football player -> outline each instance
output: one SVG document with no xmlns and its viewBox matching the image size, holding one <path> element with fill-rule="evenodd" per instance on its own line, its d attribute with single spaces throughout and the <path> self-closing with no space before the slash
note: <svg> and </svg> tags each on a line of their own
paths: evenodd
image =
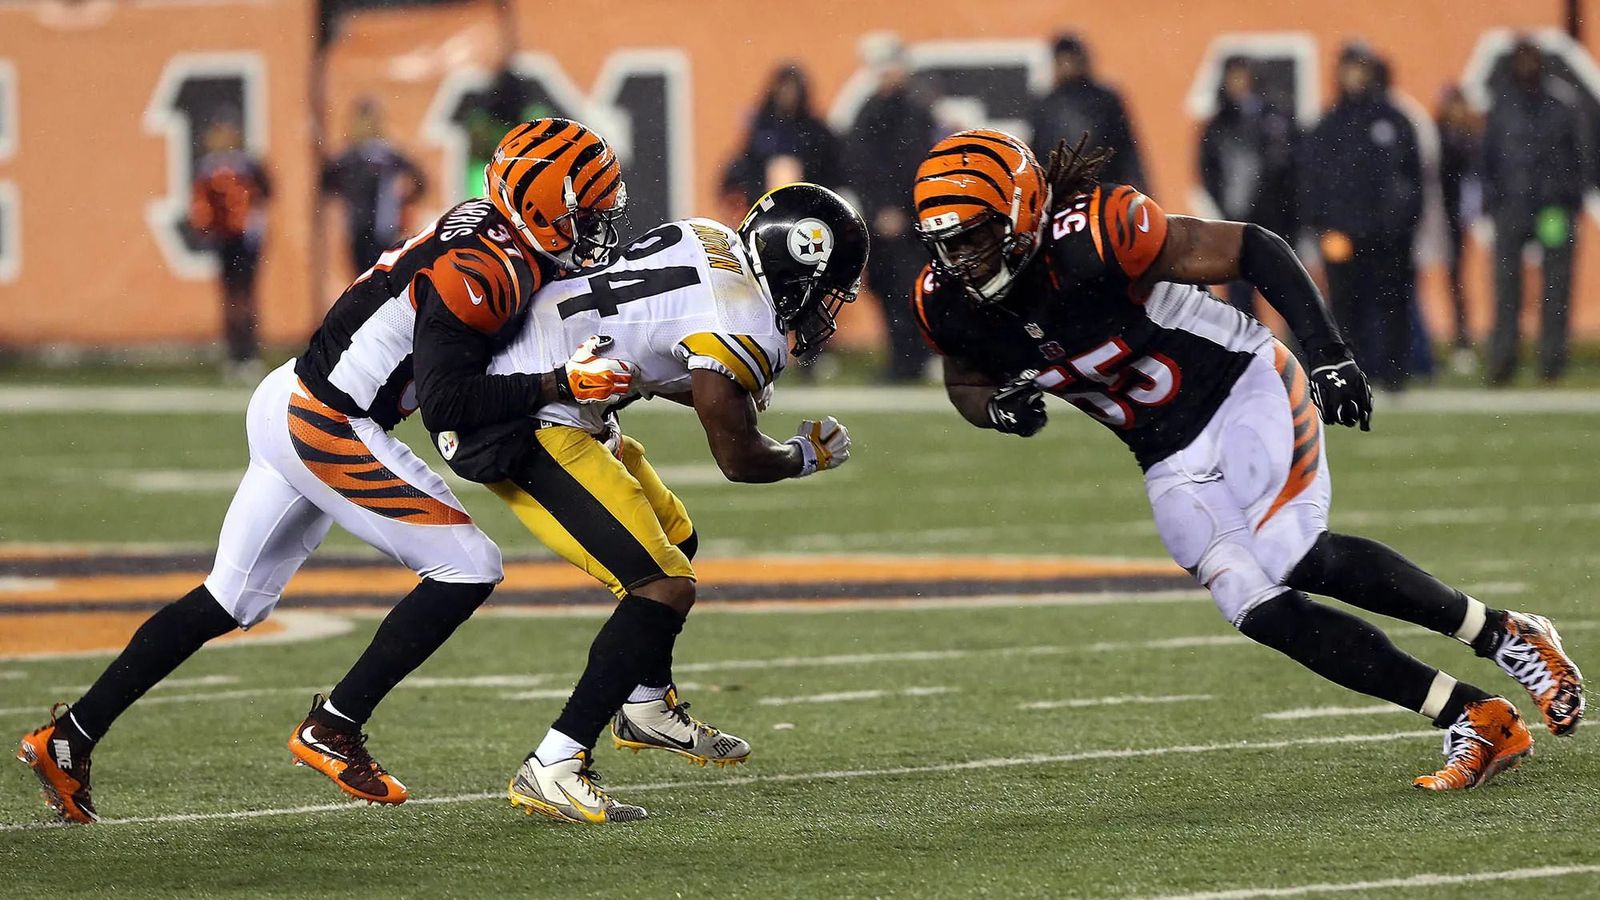
<svg viewBox="0 0 1600 900">
<path fill-rule="evenodd" d="M 1059 147 L 1045 171 L 1025 143 L 1003 132 L 980 130 L 957 133 L 934 146 L 913 185 L 919 232 L 933 259 L 914 290 L 913 311 L 942 357 L 949 401 L 972 425 L 1027 437 L 1046 425 L 1045 392 L 1065 398 L 1114 431 L 1142 467 L 1157 529 L 1171 556 L 1209 590 L 1221 613 L 1242 633 L 1341 685 L 1419 712 L 1445 731 L 1446 765 L 1414 781 L 1420 789 L 1453 790 L 1477 787 L 1530 752 L 1532 738 L 1511 703 L 1418 661 L 1361 618 L 1306 598 L 1316 592 L 1454 637 L 1495 662 L 1529 691 L 1553 734 L 1570 734 L 1584 713 L 1581 676 L 1546 617 L 1495 609 L 1440 582 L 1383 543 L 1329 531 L 1330 479 L 1318 415 L 1327 423 L 1370 428 L 1372 395 L 1309 275 L 1282 238 L 1255 225 L 1166 215 L 1154 201 L 1128 186 L 1096 186 L 1106 153 Z M 1281 313 L 1310 359 L 1310 376 L 1264 326 L 1198 287 L 1245 278 Z"/>
<path fill-rule="evenodd" d="M 758 200 L 737 232 L 711 220 L 691 219 L 659 225 L 632 243 L 609 265 L 544 288 L 518 337 L 493 361 L 492 373 L 543 372 L 551 355 L 579 334 L 604 333 L 613 354 L 631 364 L 634 397 L 660 396 L 693 406 L 718 466 L 731 481 L 763 483 L 804 477 L 842 465 L 850 457 L 849 433 L 831 417 L 801 423 L 795 437 L 774 441 L 757 428 L 757 415 L 792 355 L 805 361 L 834 333 L 836 311 L 856 296 L 869 241 L 859 214 L 835 193 L 804 182 L 778 188 Z M 490 485 L 541 542 L 606 585 L 620 602 L 591 645 L 587 666 L 561 713 L 509 783 L 509 800 L 523 809 L 568 822 L 605 823 L 645 818 L 645 809 L 617 802 L 599 787 L 591 767 L 593 748 L 609 719 L 616 748 L 668 750 L 699 764 L 736 765 L 749 757 L 749 743 L 692 717 L 672 684 L 672 647 L 696 598 L 693 558 L 698 538 L 682 502 L 662 483 L 638 442 L 621 434 L 614 417 L 601 407 L 562 402 L 542 406 L 532 421 L 435 437 L 458 474 Z"/>
<path fill-rule="evenodd" d="M 362 727 L 379 701 L 469 617 L 502 578 L 500 551 L 471 519 L 445 482 L 389 431 L 420 405 L 425 424 L 435 428 L 466 428 L 527 416 L 548 403 L 601 403 L 627 392 L 627 364 L 596 356 L 594 340 L 557 364 L 523 373 L 485 374 L 486 364 L 542 284 L 609 254 L 625 197 L 617 157 L 602 139 L 575 121 L 544 119 L 519 125 L 504 138 L 486 170 L 489 199 L 465 201 L 384 255 L 335 302 L 304 353 L 267 376 L 253 394 L 246 417 L 250 463 L 222 525 L 214 567 L 202 585 L 150 617 L 87 693 L 22 740 L 19 756 L 39 777 L 47 800 L 67 822 L 95 822 L 90 782 L 91 752 L 118 716 L 210 639 L 259 623 L 273 611 L 287 582 L 336 523 L 412 570 L 422 579 L 382 622 L 368 648 L 326 699 L 320 695 L 288 743 L 296 760 L 330 777 L 347 795 L 390 805 L 405 801 L 408 790 L 369 754 Z"/>
</svg>

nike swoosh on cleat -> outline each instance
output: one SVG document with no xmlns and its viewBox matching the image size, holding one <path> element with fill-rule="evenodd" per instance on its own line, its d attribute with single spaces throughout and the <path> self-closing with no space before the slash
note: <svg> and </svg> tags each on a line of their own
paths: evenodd
<svg viewBox="0 0 1600 900">
<path fill-rule="evenodd" d="M 555 786 L 567 800 L 568 804 L 587 820 L 592 823 L 604 823 L 606 819 L 606 814 L 603 806 L 599 807 L 589 807 L 576 799 L 559 784 Z"/>
<path fill-rule="evenodd" d="M 301 742 L 307 746 L 334 759 L 347 762 L 347 758 L 311 737 L 313 726 L 307 726 L 299 735 Z"/>
<path fill-rule="evenodd" d="M 678 749 L 686 751 L 692 751 L 696 743 L 692 740 L 680 741 L 653 729 L 640 725 L 634 724 L 637 727 L 648 736 L 656 738 Z"/>
</svg>

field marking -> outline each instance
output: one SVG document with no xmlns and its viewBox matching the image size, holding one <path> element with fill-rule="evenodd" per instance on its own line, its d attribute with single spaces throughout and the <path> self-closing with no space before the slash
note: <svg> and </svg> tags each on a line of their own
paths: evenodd
<svg viewBox="0 0 1600 900">
<path fill-rule="evenodd" d="M 742 787 L 759 784 L 807 782 L 877 778 L 1061 764 L 1231 752 L 1278 750 L 1308 747 L 1384 743 L 1438 736 L 1438 730 L 1430 729 L 1379 733 L 1351 734 L 1264 741 L 1238 741 L 1208 744 L 1081 751 L 1066 753 L 987 758 L 925 765 L 734 776 L 717 780 L 687 780 L 608 786 L 608 790 L 616 794 L 705 787 Z M 278 808 L 168 814 L 101 820 L 98 827 L 143 824 L 164 824 L 227 820 L 359 810 L 367 807 L 363 802 L 353 801 Z M 505 796 L 503 790 L 408 800 L 407 805 L 445 805 L 484 801 Z M 0 833 L 68 826 L 57 822 L 0 824 Z M 398 810 L 383 815 L 399 815 Z"/>
<path fill-rule="evenodd" d="M 278 611 L 273 620 L 281 626 L 277 632 L 244 638 L 208 642 L 203 649 L 253 647 L 309 641 L 341 636 L 353 630 L 356 625 L 352 617 L 302 609 Z M 84 650 L 33 652 L 6 655 L 0 653 L 0 662 L 22 662 L 113 657 L 121 653 L 123 647 Z"/>
<path fill-rule="evenodd" d="M 0 593 L 45 590 L 53 588 L 57 581 L 52 578 L 25 576 L 0 576 Z"/>
<path fill-rule="evenodd" d="M 929 686 L 925 687 L 910 687 L 896 690 L 880 689 L 816 694 L 787 697 L 766 697 L 757 701 L 760 706 L 782 706 L 806 704 L 830 703 L 877 699 L 893 696 L 910 697 L 920 697 L 933 696 L 956 692 L 961 689 L 942 686 Z"/>
<path fill-rule="evenodd" d="M 1017 709 L 1032 710 L 1075 709 L 1119 705 L 1144 705 L 1210 701 L 1215 699 L 1215 695 L 1205 694 L 1194 694 L 1190 695 L 1118 695 L 1093 698 L 1081 698 L 1057 700 L 1036 701 L 1019 704 Z"/>
<path fill-rule="evenodd" d="M 1145 900 L 1250 900 L 1254 898 L 1293 897 L 1318 894 L 1434 887 L 1491 882 L 1529 880 L 1600 873 L 1600 865 L 1573 865 L 1569 866 L 1550 866 L 1486 872 L 1451 874 L 1421 874 L 1399 878 L 1358 882 L 1322 883 L 1276 888 L 1243 888 L 1207 892 L 1160 895 Z"/>
<path fill-rule="evenodd" d="M 510 674 L 506 675 L 487 675 L 460 677 L 409 677 L 400 683 L 405 686 L 420 688 L 479 687 L 488 688 L 507 688 L 530 687 L 544 682 L 553 676 L 542 674 Z"/>
<path fill-rule="evenodd" d="M 236 684 L 240 679 L 236 676 L 228 675 L 209 675 L 205 676 L 168 678 L 152 686 L 151 690 L 181 687 L 203 687 Z M 70 686 L 57 686 L 50 688 L 52 692 L 73 693 L 83 693 L 89 689 L 90 685 L 74 685 Z"/>
<path fill-rule="evenodd" d="M 1376 705 L 1302 707 L 1260 714 L 1259 718 L 1276 721 L 1296 721 L 1319 718 L 1385 714 L 1412 713 L 1414 711 L 1392 704 Z"/>
<path fill-rule="evenodd" d="M 1210 599 L 1205 591 L 1197 587 L 1192 589 L 1149 591 L 1130 593 L 1116 592 L 1021 594 L 983 594 L 943 597 L 861 598 L 720 601 L 704 600 L 696 605 L 696 614 L 740 614 L 874 612 L 1046 607 L 1086 607 L 1186 603 Z M 612 614 L 613 606 L 596 604 L 565 606 L 490 606 L 475 613 L 475 617 L 535 618 L 605 618 Z M 351 607 L 344 610 L 351 614 L 383 615 L 388 609 L 376 607 Z"/>
<path fill-rule="evenodd" d="M 249 388 L 119 386 L 87 386 L 56 384 L 0 386 L 0 413 L 68 413 L 91 412 L 131 414 L 242 413 L 249 401 Z M 1432 389 L 1378 398 L 1379 414 L 1472 414 L 1496 416 L 1553 413 L 1600 413 L 1600 394 L 1582 389 L 1527 390 Z M 954 413 L 942 388 L 929 386 L 893 387 L 859 385 L 836 387 L 791 386 L 775 393 L 772 408 L 778 411 L 810 411 L 822 406 L 837 412 Z M 629 414 L 681 414 L 675 404 L 661 403 L 634 404 Z"/>
</svg>

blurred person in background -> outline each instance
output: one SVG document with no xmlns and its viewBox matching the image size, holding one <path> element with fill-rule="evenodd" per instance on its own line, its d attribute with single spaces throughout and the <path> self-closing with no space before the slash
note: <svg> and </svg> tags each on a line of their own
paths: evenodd
<svg viewBox="0 0 1600 900">
<path fill-rule="evenodd" d="M 1530 241 L 1542 250 L 1543 291 L 1538 355 L 1540 376 L 1547 381 L 1559 378 L 1567 366 L 1572 267 L 1575 242 L 1574 216 L 1580 207 L 1586 183 L 1584 143 L 1577 108 L 1545 77 L 1542 51 L 1525 37 L 1511 49 L 1509 64 L 1510 83 L 1490 108 L 1484 133 L 1483 176 L 1486 207 L 1495 225 L 1495 318 L 1487 355 L 1487 377 L 1491 385 L 1506 385 L 1515 374 L 1520 338 L 1520 318 L 1523 296 L 1523 250 Z"/>
<path fill-rule="evenodd" d="M 1086 132 L 1089 136 L 1089 145 L 1111 149 L 1113 156 L 1100 173 L 1104 183 L 1122 183 L 1147 191 L 1150 187 L 1123 100 L 1115 90 L 1094 80 L 1088 49 L 1077 34 L 1067 33 L 1056 37 L 1053 50 L 1054 81 L 1052 90 L 1036 101 L 1029 117 L 1033 146 L 1053 148 L 1063 139 L 1075 146 Z"/>
<path fill-rule="evenodd" d="M 1411 247 L 1422 216 L 1423 178 L 1415 127 L 1386 97 L 1380 63 L 1367 46 L 1354 41 L 1341 50 L 1337 70 L 1338 100 L 1303 143 L 1301 212 L 1308 226 L 1318 235 L 1327 275 L 1330 303 L 1339 323 L 1346 328 L 1358 363 L 1381 385 L 1391 390 L 1402 390 L 1412 369 L 1412 304 L 1416 281 Z"/>
<path fill-rule="evenodd" d="M 226 374 L 230 381 L 250 384 L 262 374 L 256 332 L 257 305 L 255 285 L 266 221 L 266 204 L 271 192 L 270 181 L 260 161 L 246 151 L 237 113 L 227 112 L 207 127 L 202 143 L 205 153 L 199 160 L 191 190 L 189 225 L 207 246 L 217 252 L 220 273 L 224 331 L 227 357 Z"/>
<path fill-rule="evenodd" d="M 342 154 L 325 164 L 322 174 L 322 190 L 339 196 L 346 204 L 347 240 L 354 275 L 359 275 L 374 263 L 382 252 L 404 236 L 406 207 L 418 200 L 426 188 L 426 180 L 420 168 L 383 134 L 381 108 L 373 98 L 364 98 L 356 105 L 350 144 Z"/>
<path fill-rule="evenodd" d="M 1203 184 L 1224 219 L 1256 224 L 1277 234 L 1293 236 L 1297 231 L 1295 154 L 1298 131 L 1291 115 L 1272 106 L 1258 87 L 1252 62 L 1245 57 L 1233 57 L 1225 62 L 1216 113 L 1206 126 L 1199 146 L 1199 166 Z M 1226 286 L 1227 302 L 1246 313 L 1254 315 L 1254 289 L 1247 281 L 1237 280 Z"/>
<path fill-rule="evenodd" d="M 1481 212 L 1482 191 L 1477 172 L 1481 151 L 1482 125 L 1469 106 L 1458 85 L 1448 85 L 1442 93 L 1436 115 L 1436 125 L 1440 142 L 1439 176 L 1444 214 L 1447 228 L 1446 257 L 1452 315 L 1452 365 L 1458 372 L 1467 373 L 1476 369 L 1476 361 L 1472 353 L 1466 301 L 1462 278 L 1462 268 L 1467 229 Z"/>
<path fill-rule="evenodd" d="M 723 192 L 736 195 L 741 204 L 747 207 L 769 190 L 788 183 L 806 181 L 834 188 L 841 185 L 840 147 L 837 137 L 813 110 L 808 78 L 797 63 L 782 63 L 772 77 L 750 126 L 745 145 L 726 170 L 723 181 Z"/>
<path fill-rule="evenodd" d="M 908 291 L 924 261 L 924 253 L 911 227 L 914 212 L 908 187 L 936 134 L 930 105 L 912 86 L 904 45 L 893 33 L 867 34 L 860 45 L 862 63 L 879 74 L 877 90 L 864 102 L 846 139 L 846 167 L 849 185 L 860 199 L 860 207 L 870 230 L 872 251 L 867 260 L 867 283 L 882 303 L 888 333 L 890 358 L 884 374 L 888 381 L 912 381 L 922 378 L 930 355 L 913 316 Z"/>
</svg>

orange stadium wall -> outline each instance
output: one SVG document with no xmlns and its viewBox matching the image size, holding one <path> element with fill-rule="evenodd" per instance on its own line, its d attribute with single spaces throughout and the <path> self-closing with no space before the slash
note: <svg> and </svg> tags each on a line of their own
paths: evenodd
<svg viewBox="0 0 1600 900">
<path fill-rule="evenodd" d="M 1097 75 L 1120 89 L 1128 102 L 1157 198 L 1171 211 L 1205 213 L 1194 164 L 1200 117 L 1221 57 L 1239 51 L 1292 56 L 1302 72 L 1301 112 L 1313 117 L 1328 101 L 1334 55 L 1345 38 L 1358 34 L 1394 61 L 1396 91 L 1425 112 L 1444 85 L 1480 72 L 1511 29 L 1537 29 L 1578 68 L 1596 73 L 1588 52 L 1554 32 L 1565 12 L 1561 0 L 1346 0 L 1338 4 L 1277 0 L 1202 0 L 1065 6 L 1055 0 L 776 3 L 648 0 L 577 3 L 517 0 L 507 16 L 487 2 L 361 13 L 346 19 L 326 56 L 325 90 L 317 86 L 312 0 L 86 0 L 6 4 L 0 15 L 0 348 L 63 344 L 108 347 L 211 341 L 221 328 L 211 263 L 173 238 L 171 199 L 182 194 L 188 124 L 181 110 L 186 83 L 222 75 L 243 87 L 247 141 L 265 157 L 276 185 L 261 280 L 262 330 L 269 341 L 296 342 L 305 336 L 350 274 L 335 241 L 338 218 L 319 223 L 317 189 L 316 121 L 326 118 L 330 151 L 342 146 L 351 105 L 365 95 L 382 101 L 389 133 L 430 172 L 432 187 L 415 215 L 420 222 L 459 198 L 463 189 L 461 140 L 449 123 L 450 101 L 488 78 L 511 38 L 519 71 L 536 76 L 565 109 L 613 135 L 634 171 L 653 171 L 650 185 L 635 184 L 665 215 L 732 215 L 718 200 L 717 185 L 776 62 L 795 59 L 809 71 L 820 113 L 840 120 L 871 84 L 856 59 L 857 40 L 870 31 L 900 33 L 917 65 L 998 62 L 1037 90 L 1048 83 L 1048 39 L 1060 29 L 1077 30 L 1091 46 Z M 1575 328 L 1586 337 L 1600 337 L 1600 236 L 1591 218 L 1580 236 Z M 619 92 L 640 72 L 654 78 L 670 133 L 658 144 L 641 139 Z M 1487 328 L 1488 269 L 1481 245 L 1467 265 L 1474 331 Z M 1424 272 L 1423 295 L 1435 331 L 1444 320 L 1441 274 L 1432 264 Z M 995 117 L 981 100 L 949 107 L 974 123 Z M 868 313 L 857 337 L 876 331 Z"/>
</svg>

